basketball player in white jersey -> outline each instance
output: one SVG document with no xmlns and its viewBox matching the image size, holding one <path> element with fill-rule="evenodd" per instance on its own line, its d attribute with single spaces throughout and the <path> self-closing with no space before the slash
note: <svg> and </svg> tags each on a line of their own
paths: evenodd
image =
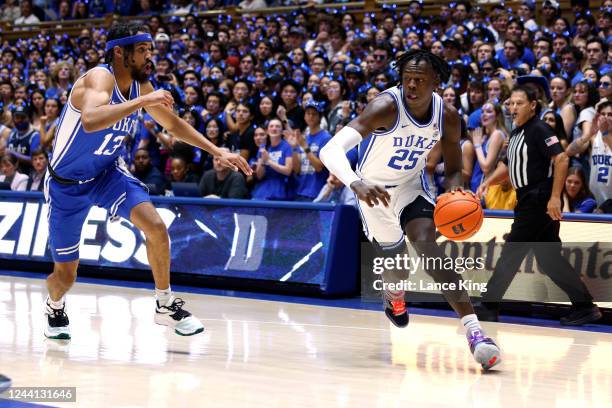
<svg viewBox="0 0 612 408">
<path fill-rule="evenodd" d="M 183 307 L 184 301 L 173 296 L 170 286 L 170 246 L 167 230 L 160 216 L 150 201 L 146 187 L 126 170 L 120 158 L 125 139 L 131 136 L 137 127 L 138 112 L 143 108 L 160 124 L 178 139 L 206 150 L 230 168 L 252 174 L 248 164 L 239 155 L 223 152 L 177 115 L 172 109 L 174 101 L 170 93 L 164 90 L 154 90 L 148 79 L 152 71 L 152 39 L 146 28 L 135 24 L 119 23 L 109 30 L 106 47 L 106 64 L 92 68 L 75 82 L 59 122 L 45 184 L 45 195 L 49 210 L 49 241 L 54 263 L 54 270 L 47 280 L 49 295 L 46 302 L 47 325 L 44 336 L 54 339 L 71 339 L 64 297 L 76 280 L 82 227 L 92 205 L 108 209 L 111 220 L 120 216 L 131 221 L 146 237 L 147 256 L 155 282 L 156 305 L 154 319 L 157 324 L 169 326 L 179 335 L 188 336 L 204 331 L 202 323 Z"/>
<path fill-rule="evenodd" d="M 609 135 L 612 130 L 612 101 L 605 101 L 597 105 L 597 114 L 594 119 L 590 134 L 586 134 L 575 140 L 567 147 L 567 154 L 570 156 L 585 152 L 590 146 L 590 155 L 589 159 L 590 167 L 589 188 L 593 194 L 599 207 L 608 199 L 612 199 L 612 136 Z"/>
<path fill-rule="evenodd" d="M 369 103 L 361 115 L 347 125 L 322 149 L 320 156 L 327 168 L 355 192 L 360 201 L 360 211 L 366 235 L 383 256 L 394 257 L 407 251 L 406 235 L 418 254 L 445 259 L 445 254 L 435 243 L 435 229 L 433 221 L 434 199 L 428 192 L 424 171 L 428 154 L 437 143 L 441 143 L 446 172 L 447 190 L 462 188 L 462 158 L 460 146 L 460 118 L 455 108 L 446 104 L 434 91 L 440 83 L 445 83 L 449 77 L 449 68 L 446 62 L 429 52 L 421 50 L 409 50 L 395 61 L 401 78 L 399 85 L 386 90 Z M 486 337 L 475 314 L 467 292 L 463 290 L 445 290 L 443 295 L 459 316 L 465 328 L 471 352 L 485 370 L 501 362 L 500 350 L 490 338 Z M 405 327 L 409 320 L 403 291 L 384 290 L 385 314 L 397 327 Z M 459 288 L 459 276 L 453 271 L 431 269 L 427 271 L 437 283 L 453 283 Z M 360 143 L 357 170 L 353 172 L 345 153 Z"/>
</svg>

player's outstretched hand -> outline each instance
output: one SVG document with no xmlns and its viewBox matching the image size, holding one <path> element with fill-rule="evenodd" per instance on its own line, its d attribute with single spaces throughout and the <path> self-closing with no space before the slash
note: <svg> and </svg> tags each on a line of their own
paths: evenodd
<svg viewBox="0 0 612 408">
<path fill-rule="evenodd" d="M 451 187 L 450 192 L 454 192 L 456 191 L 466 193 L 471 195 L 476 198 L 479 198 L 477 193 L 472 192 L 472 191 L 461 186 L 453 186 L 455 187 Z"/>
<path fill-rule="evenodd" d="M 241 171 L 248 176 L 252 175 L 252 170 L 245 159 L 238 154 L 226 152 L 222 152 L 219 159 L 223 165 L 228 167 L 235 171 Z"/>
<path fill-rule="evenodd" d="M 143 107 L 162 105 L 165 106 L 171 110 L 173 109 L 174 100 L 171 93 L 165 90 L 157 90 L 146 95 L 141 96 L 143 103 Z"/>
<path fill-rule="evenodd" d="M 361 181 L 356 181 L 351 184 L 350 189 L 355 193 L 359 200 L 366 202 L 369 207 L 374 207 L 375 205 L 379 205 L 379 201 L 386 207 L 388 207 L 390 200 L 390 195 L 383 187 L 375 185 L 369 185 Z"/>
</svg>

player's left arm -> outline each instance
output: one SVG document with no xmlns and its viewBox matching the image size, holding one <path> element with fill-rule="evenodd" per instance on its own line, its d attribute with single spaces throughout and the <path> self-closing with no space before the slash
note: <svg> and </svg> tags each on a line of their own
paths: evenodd
<svg viewBox="0 0 612 408">
<path fill-rule="evenodd" d="M 567 176 L 569 164 L 569 158 L 565 152 L 561 152 L 552 157 L 553 163 L 553 183 L 551 196 L 547 205 L 547 211 L 550 217 L 554 220 L 561 220 L 562 218 L 561 210 L 562 212 L 561 197 Z"/>
<path fill-rule="evenodd" d="M 553 129 L 541 123 L 534 129 L 536 145 L 541 155 L 545 158 L 550 160 L 553 164 L 553 183 L 551 196 L 547 204 L 547 214 L 554 220 L 562 220 L 562 210 L 561 197 L 564 187 L 569 165 L 569 157 L 563 148 Z"/>
<path fill-rule="evenodd" d="M 460 148 L 461 126 L 461 122 L 460 117 L 456 109 L 452 106 L 444 103 L 444 116 L 443 133 L 441 136 L 441 146 L 446 178 L 446 190 L 453 190 L 459 188 L 463 188 L 462 172 L 463 168 L 461 146 Z"/>
<path fill-rule="evenodd" d="M 215 157 L 219 157 L 222 163 L 235 171 L 240 170 L 247 175 L 251 175 L 252 171 L 245 159 L 238 154 L 226 152 L 221 150 L 195 129 L 166 106 L 160 105 L 150 106 L 145 107 L 146 111 L 150 114 L 152 118 L 169 132 L 174 137 L 194 146 L 198 147 L 208 152 Z M 150 82 L 140 85 L 142 95 L 150 94 L 154 89 Z"/>
</svg>

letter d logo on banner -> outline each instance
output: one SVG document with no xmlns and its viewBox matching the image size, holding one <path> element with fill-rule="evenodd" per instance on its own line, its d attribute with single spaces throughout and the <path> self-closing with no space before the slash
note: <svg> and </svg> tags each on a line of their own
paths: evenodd
<svg viewBox="0 0 612 408">
<path fill-rule="evenodd" d="M 262 261 L 267 228 L 267 221 L 266 217 L 258 215 L 240 214 L 234 213 L 235 228 L 231 251 L 231 255 L 226 264 L 225 269 L 248 271 L 254 271 L 258 269 Z"/>
</svg>

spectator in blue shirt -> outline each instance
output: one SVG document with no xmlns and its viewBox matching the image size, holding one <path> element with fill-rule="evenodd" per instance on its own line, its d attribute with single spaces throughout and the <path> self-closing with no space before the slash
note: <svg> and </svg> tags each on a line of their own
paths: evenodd
<svg viewBox="0 0 612 408">
<path fill-rule="evenodd" d="M 279 119 L 272 119 L 267 126 L 268 141 L 267 145 L 260 147 L 257 156 L 257 161 L 255 170 L 257 182 L 253 191 L 252 195 L 254 199 L 269 200 L 288 200 L 290 197 L 288 187 L 288 179 L 292 172 L 293 167 L 292 158 L 292 148 L 286 141 L 282 139 L 283 126 Z"/>
<path fill-rule="evenodd" d="M 26 108 L 22 106 L 17 106 L 13 112 L 13 120 L 15 127 L 9 135 L 7 143 L 7 151 L 17 158 L 19 162 L 19 168 L 22 173 L 27 174 L 32 170 L 32 152 L 38 148 L 40 144 L 40 134 L 31 125 Z"/>
<path fill-rule="evenodd" d="M 319 152 L 327 143 L 331 139 L 331 135 L 324 129 L 320 127 L 321 116 L 324 111 L 322 104 L 313 100 L 307 103 L 304 108 L 305 109 L 304 120 L 308 127 L 306 139 L 298 128 L 289 136 L 287 140 L 292 147 L 293 170 L 297 177 L 296 201 L 311 201 L 316 198 L 322 188 L 325 184 L 329 173 L 319 158 Z"/>
<path fill-rule="evenodd" d="M 318 195 L 313 201 L 317 203 L 329 203 L 343 205 L 351 205 L 357 208 L 357 203 L 355 195 L 351 189 L 347 187 L 333 174 L 330 173 L 326 183 L 320 191 Z"/>
<path fill-rule="evenodd" d="M 559 59 L 561 63 L 561 75 L 568 79 L 571 83 L 572 87 L 582 80 L 583 76 L 582 72 L 580 70 L 580 62 L 583 58 L 582 52 L 577 48 L 573 46 L 568 46 L 561 50 Z"/>
<path fill-rule="evenodd" d="M 590 191 L 585 175 L 584 170 L 580 167 L 576 166 L 570 168 L 565 182 L 564 195 L 564 202 L 565 200 L 563 211 L 567 212 L 584 213 L 592 213 L 597 206 L 596 201 Z"/>
</svg>

